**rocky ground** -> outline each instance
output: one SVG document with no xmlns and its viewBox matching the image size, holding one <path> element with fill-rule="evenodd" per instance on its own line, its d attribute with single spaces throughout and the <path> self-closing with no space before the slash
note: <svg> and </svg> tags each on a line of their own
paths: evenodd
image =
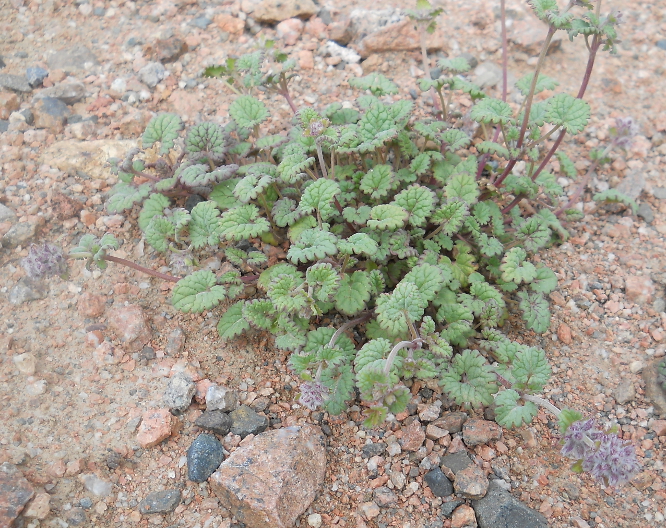
<svg viewBox="0 0 666 528">
<path fill-rule="evenodd" d="M 377 8 L 371 1 L 284 1 L 275 14 L 263 0 L 116 2 L 2 0 L 0 12 L 0 380 L 0 526 L 10 525 L 27 527 L 126 526 L 241 527 L 225 507 L 222 476 L 206 481 L 207 469 L 225 455 L 247 452 L 264 429 L 289 432 L 294 425 L 319 424 L 328 445 L 324 481 L 298 525 L 427 528 L 500 525 L 487 511 L 502 503 L 527 526 L 598 527 L 662 526 L 666 512 L 664 455 L 666 398 L 654 385 L 653 360 L 665 355 L 666 319 L 666 179 L 666 100 L 660 97 L 666 54 L 666 7 L 659 1 L 604 3 L 623 10 L 622 40 L 616 56 L 600 55 L 587 94 L 594 116 L 585 134 L 569 141 L 565 148 L 583 175 L 589 149 L 604 144 L 616 117 L 632 115 L 642 128 L 632 148 L 598 172 L 592 184 L 598 190 L 620 186 L 640 202 L 638 217 L 616 208 L 599 207 L 584 195 L 584 220 L 571 226 L 572 239 L 540 256 L 559 276 L 559 289 L 552 294 L 552 331 L 538 336 L 524 330 L 517 320 L 507 328 L 513 337 L 545 348 L 555 372 L 544 394 L 557 405 L 572 407 L 604 422 L 619 422 L 623 438 L 634 441 L 644 470 L 622 490 L 603 489 L 589 477 L 573 475 L 559 452 L 557 427 L 551 416 L 541 412 L 531 427 L 503 432 L 479 415 L 442 406 L 436 386 L 412 386 L 413 401 L 407 412 L 378 430 L 364 430 L 359 406 L 338 418 L 305 410 L 294 401 L 298 383 L 267 335 L 255 334 L 224 346 L 215 338 L 218 312 L 183 316 L 169 305 L 169 285 L 113 264 L 102 277 L 74 262 L 68 281 L 28 282 L 20 263 L 31 243 L 48 240 L 68 249 L 85 232 L 112 232 L 125 243 L 117 253 L 156 269 L 166 264 L 142 245 L 133 215 L 108 215 L 104 208 L 105 193 L 116 181 L 104 162 L 129 150 L 155 111 L 177 111 L 189 124 L 210 119 L 224 124 L 232 97 L 217 80 L 200 77 L 204 67 L 254 48 L 262 38 L 275 39 L 299 62 L 299 77 L 292 85 L 296 105 L 318 108 L 359 96 L 345 83 L 349 77 L 379 70 L 400 84 L 400 98 L 415 97 L 417 107 L 427 114 L 430 102 L 415 86 L 422 72 L 419 52 L 394 49 L 415 43 L 408 26 L 394 10 L 380 15 L 352 10 Z M 432 58 L 465 54 L 476 63 L 473 79 L 493 90 L 502 74 L 496 1 L 446 1 L 439 32 L 431 37 Z M 541 32 L 524 2 L 509 1 L 510 79 L 520 78 L 535 63 Z M 546 72 L 560 81 L 560 90 L 576 93 L 585 63 L 583 43 L 559 41 L 547 59 Z M 280 467 L 303 466 L 303 457 L 319 460 L 316 429 L 308 441 L 294 440 L 294 457 L 279 460 Z M 266 96 L 272 115 L 268 133 L 283 131 L 292 111 L 278 96 Z M 265 498 L 276 490 L 254 486 Z M 390 7 L 406 8 L 410 3 L 396 0 Z M 211 255 L 209 265 L 220 266 L 219 256 Z M 328 44 L 329 38 L 346 47 L 341 50 Z M 232 414 L 235 394 L 241 407 Z M 486 494 L 486 502 L 469 501 Z"/>
</svg>

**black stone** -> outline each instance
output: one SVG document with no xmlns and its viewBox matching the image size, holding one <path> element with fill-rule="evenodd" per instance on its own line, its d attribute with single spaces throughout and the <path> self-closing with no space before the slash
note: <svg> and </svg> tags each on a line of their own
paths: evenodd
<svg viewBox="0 0 666 528">
<path fill-rule="evenodd" d="M 455 509 L 465 501 L 461 500 L 453 500 L 448 502 L 443 503 L 440 507 L 440 511 L 442 515 L 446 517 L 450 517 Z"/>
<path fill-rule="evenodd" d="M 41 86 L 44 80 L 48 75 L 48 71 L 43 68 L 35 66 L 36 67 L 30 67 L 26 69 L 26 78 L 30 87 L 35 88 Z"/>
<path fill-rule="evenodd" d="M 469 53 L 463 53 L 459 56 L 467 60 L 468 63 L 470 67 L 470 69 L 474 69 L 479 63 L 477 58 L 471 54 Z"/>
<path fill-rule="evenodd" d="M 382 442 L 367 444 L 362 447 L 362 456 L 365 458 L 370 458 L 374 456 L 382 455 L 386 448 L 386 443 Z"/>
<path fill-rule="evenodd" d="M 442 74 L 442 69 L 437 67 L 438 68 L 431 68 L 430 73 L 431 79 L 438 79 Z"/>
<path fill-rule="evenodd" d="M 115 451 L 111 451 L 107 456 L 106 461 L 107 467 L 111 468 L 109 469 L 114 469 L 118 468 L 120 464 L 122 459 L 121 455 L 117 452 Z"/>
<path fill-rule="evenodd" d="M 187 452 L 188 479 L 194 482 L 201 483 L 206 481 L 217 469 L 224 459 L 223 445 L 213 436 L 205 433 L 198 436 L 197 438 L 191 445 Z"/>
<path fill-rule="evenodd" d="M 197 194 L 193 194 L 188 197 L 186 201 L 184 206 L 187 211 L 191 212 L 194 207 L 199 203 L 206 201 L 203 197 Z"/>
<path fill-rule="evenodd" d="M 461 451 L 456 453 L 442 457 L 440 465 L 450 469 L 453 474 L 457 474 L 458 472 L 463 470 L 473 464 L 471 459 L 465 451 Z"/>
<path fill-rule="evenodd" d="M 231 432 L 242 437 L 243 438 L 250 434 L 258 434 L 266 430 L 268 426 L 268 417 L 258 414 L 247 405 L 243 405 L 229 414 L 232 420 Z"/>
<path fill-rule="evenodd" d="M 232 420 L 227 413 L 217 410 L 205 412 L 196 419 L 195 425 L 203 429 L 209 430 L 224 437 L 231 430 Z"/>
<path fill-rule="evenodd" d="M 142 360 L 152 360 L 156 358 L 156 354 L 153 348 L 146 345 L 139 354 L 139 359 Z"/>
<path fill-rule="evenodd" d="M 424 480 L 430 488 L 433 494 L 437 497 L 445 497 L 450 496 L 453 492 L 453 484 L 443 473 L 440 468 L 436 468 L 424 475 Z"/>
<path fill-rule="evenodd" d="M 0 69 L 4 68 L 6 65 L 4 61 L 3 60 L 2 56 L 0 56 Z"/>
<path fill-rule="evenodd" d="M 181 501 L 181 491 L 178 489 L 170 489 L 151 493 L 138 505 L 138 509 L 141 514 L 145 514 L 166 513 L 174 511 Z"/>
<path fill-rule="evenodd" d="M 548 523 L 545 517 L 538 512 L 528 507 L 513 497 L 510 493 L 503 489 L 497 481 L 490 480 L 488 492 L 482 499 L 472 501 L 472 507 L 475 512 L 479 528 L 548 528 Z"/>
</svg>

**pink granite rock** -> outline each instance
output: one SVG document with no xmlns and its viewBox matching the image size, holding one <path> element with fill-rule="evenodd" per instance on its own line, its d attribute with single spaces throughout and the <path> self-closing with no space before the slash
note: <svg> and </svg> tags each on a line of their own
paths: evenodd
<svg viewBox="0 0 666 528">
<path fill-rule="evenodd" d="M 168 409 L 158 409 L 145 412 L 142 417 L 142 421 L 139 427 L 139 431 L 137 435 L 137 441 L 141 447 L 146 448 L 152 447 L 170 436 L 172 432 L 173 417 Z"/>
<path fill-rule="evenodd" d="M 15 465 L 8 463 L 4 463 L 0 465 L 0 527 L 12 527 L 14 521 L 23 510 L 26 504 L 34 495 L 34 490 L 30 484 L 23 476 Z"/>
<path fill-rule="evenodd" d="M 139 352 L 143 347 L 152 337 L 152 333 L 148 325 L 143 309 L 137 305 L 127 305 L 114 308 L 108 313 L 109 324 L 119 338 L 124 344 L 124 348 L 129 352 Z"/>
</svg>

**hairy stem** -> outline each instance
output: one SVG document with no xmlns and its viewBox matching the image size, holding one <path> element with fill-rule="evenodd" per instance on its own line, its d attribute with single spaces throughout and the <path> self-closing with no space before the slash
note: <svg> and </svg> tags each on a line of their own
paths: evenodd
<svg viewBox="0 0 666 528">
<path fill-rule="evenodd" d="M 543 398 L 537 396 L 525 394 L 521 394 L 521 398 L 526 401 L 529 401 L 542 407 L 549 411 L 558 418 L 559 418 L 561 414 L 561 410 L 551 403 Z"/>
<path fill-rule="evenodd" d="M 339 337 L 346 331 L 351 328 L 368 320 L 372 316 L 372 312 L 369 312 L 359 317 L 348 321 L 339 327 L 332 336 L 327 346 L 328 348 L 332 348 Z"/>
<path fill-rule="evenodd" d="M 399 351 L 404 348 L 416 348 L 421 344 L 415 340 L 413 341 L 402 341 L 395 345 L 387 358 L 385 368 L 384 366 L 383 374 L 387 376 L 390 374 L 391 368 L 396 357 Z"/>
<path fill-rule="evenodd" d="M 432 79 L 429 64 L 426 45 L 426 31 L 422 24 L 419 24 L 420 40 L 422 60 L 423 69 L 428 79 Z M 442 110 L 439 103 L 435 89 L 431 86 L 430 92 L 434 107 L 437 114 L 442 114 L 446 121 L 446 109 Z"/>
<path fill-rule="evenodd" d="M 135 263 L 126 259 L 109 255 L 105 255 L 103 259 L 110 262 L 114 262 L 131 268 L 141 272 L 167 281 L 174 282 L 178 282 L 181 278 L 166 274 L 155 271 L 151 269 Z"/>
</svg>

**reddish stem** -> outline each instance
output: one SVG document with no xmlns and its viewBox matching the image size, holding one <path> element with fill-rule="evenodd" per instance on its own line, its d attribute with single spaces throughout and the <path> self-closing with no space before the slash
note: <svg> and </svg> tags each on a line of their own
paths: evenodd
<svg viewBox="0 0 666 528">
<path fill-rule="evenodd" d="M 126 259 L 121 258 L 109 255 L 104 255 L 104 260 L 117 263 L 134 269 L 146 274 L 168 281 L 173 282 L 178 282 L 181 278 L 166 274 L 158 272 L 135 263 Z"/>
</svg>

